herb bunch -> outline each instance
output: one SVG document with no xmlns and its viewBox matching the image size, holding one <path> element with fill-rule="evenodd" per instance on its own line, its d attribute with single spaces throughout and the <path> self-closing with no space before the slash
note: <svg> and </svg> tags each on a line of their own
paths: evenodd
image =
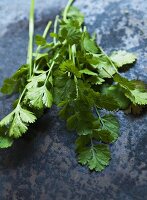
<svg viewBox="0 0 147 200">
<path fill-rule="evenodd" d="M 101 114 L 101 110 L 113 111 L 124 110 L 131 106 L 136 108 L 147 104 L 147 93 L 145 84 L 137 80 L 128 80 L 120 74 L 119 69 L 136 61 L 136 55 L 125 51 L 114 51 L 111 55 L 107 55 L 99 45 L 97 45 L 95 36 L 91 37 L 84 25 L 84 16 L 77 8 L 72 6 L 73 0 L 69 0 L 68 4 L 62 14 L 62 17 L 57 16 L 53 27 L 54 31 L 49 33 L 52 24 L 51 20 L 48 24 L 42 36 L 36 35 L 35 42 L 38 46 L 33 54 L 34 11 L 34 0 L 32 0 L 30 16 L 30 25 L 27 63 L 19 68 L 10 78 L 5 79 L 0 92 L 9 95 L 17 93 L 21 96 L 14 102 L 14 107 L 13 111 L 0 121 L 0 148 L 6 148 L 11 146 L 14 140 L 24 135 L 27 131 L 30 124 L 35 122 L 37 118 L 41 117 L 47 108 L 51 108 L 53 104 L 57 105 L 60 109 L 59 113 L 60 117 L 66 120 L 68 130 L 77 131 L 76 150 L 78 162 L 89 167 L 90 170 L 101 171 L 109 164 L 111 158 L 110 153 L 109 146 L 116 141 L 119 135 L 119 123 L 116 117 L 112 113 L 104 115 Z M 52 42 L 48 42 L 46 38 L 49 34 Z"/>
</svg>

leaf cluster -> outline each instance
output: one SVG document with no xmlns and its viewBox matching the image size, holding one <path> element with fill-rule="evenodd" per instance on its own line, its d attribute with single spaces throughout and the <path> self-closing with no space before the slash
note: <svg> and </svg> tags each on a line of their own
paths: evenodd
<svg viewBox="0 0 147 200">
<path fill-rule="evenodd" d="M 36 52 L 33 53 L 33 60 L 31 66 L 33 66 L 31 75 L 29 76 L 30 66 L 26 64 L 19 69 L 9 78 L 5 80 L 1 89 L 1 93 L 8 94 L 19 93 L 20 97 L 15 103 L 15 109 L 0 122 L 0 148 L 6 148 L 12 145 L 14 139 L 20 137 L 27 132 L 29 124 L 34 123 L 38 117 L 38 113 L 42 113 L 47 108 L 51 108 L 53 104 L 60 108 L 59 114 L 61 118 L 66 119 L 68 131 L 77 131 L 76 150 L 78 162 L 89 167 L 90 170 L 101 171 L 109 164 L 111 158 L 110 153 L 109 146 L 116 141 L 119 135 L 119 123 L 116 117 L 112 113 L 104 115 L 101 114 L 101 110 L 114 111 L 123 110 L 127 109 L 130 105 L 137 107 L 141 105 L 143 106 L 147 104 L 147 95 L 146 86 L 143 82 L 135 80 L 130 80 L 120 75 L 119 68 L 135 62 L 137 58 L 134 54 L 124 51 L 115 51 L 108 56 L 104 51 L 97 43 L 95 39 L 91 37 L 84 25 L 84 16 L 78 9 L 68 4 L 63 13 L 61 19 L 57 17 L 54 24 L 54 31 L 49 34 L 51 42 L 48 42 L 44 34 L 35 36 L 35 42 L 38 46 Z M 47 29 L 46 27 L 45 34 Z"/>
</svg>

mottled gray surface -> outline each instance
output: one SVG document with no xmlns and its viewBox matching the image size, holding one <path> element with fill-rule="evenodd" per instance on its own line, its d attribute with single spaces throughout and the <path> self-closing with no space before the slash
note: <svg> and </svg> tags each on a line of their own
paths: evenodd
<svg viewBox="0 0 147 200">
<path fill-rule="evenodd" d="M 54 107 L 41 119 L 31 128 L 26 137 L 17 141 L 11 149 L 4 150 L 0 150 L 0 200 L 92 200 L 147 200 L 147 117 L 146 113 L 139 117 L 127 116 L 120 112 L 116 113 L 121 121 L 121 135 L 118 141 L 111 147 L 112 155 L 112 160 L 109 167 L 102 173 L 89 172 L 87 168 L 82 167 L 76 163 L 74 149 L 74 144 L 75 136 L 67 133 L 64 122 L 57 117 L 57 109 Z M 147 75 L 147 0 L 87 0 L 89 1 L 80 0 L 76 3 L 86 15 L 86 22 L 91 33 L 96 29 L 98 36 L 98 42 L 104 47 L 107 52 L 118 49 L 126 49 L 136 52 L 139 58 L 137 64 L 126 73 L 126 76 L 133 78 L 138 78 L 146 81 Z M 29 1 L 15 0 L 4 0 L 0 2 L 0 65 L 1 69 L 0 78 L 0 84 L 2 84 L 3 79 L 13 73 L 21 64 L 25 63 L 28 36 L 27 27 L 28 22 L 27 18 L 29 9 Z M 36 29 L 38 33 L 43 29 L 48 19 L 53 18 L 61 9 L 65 5 L 66 1 L 53 1 L 37 0 L 36 13 Z M 1 97 L 0 102 L 0 116 L 3 117 L 11 108 L 11 103 L 14 97 Z"/>
</svg>

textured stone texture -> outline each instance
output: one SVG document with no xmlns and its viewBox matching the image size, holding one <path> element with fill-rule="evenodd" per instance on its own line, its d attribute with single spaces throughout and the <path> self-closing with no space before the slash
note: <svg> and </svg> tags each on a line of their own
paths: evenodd
<svg viewBox="0 0 147 200">
<path fill-rule="evenodd" d="M 74 144 L 75 136 L 67 133 L 64 122 L 57 117 L 57 109 L 54 107 L 41 119 L 34 125 L 30 129 L 27 135 L 23 138 L 17 141 L 11 149 L 4 150 L 0 150 L 0 200 L 61 200 L 143 200 L 147 199 L 147 116 L 145 110 L 143 115 L 139 117 L 127 116 L 120 112 L 115 114 L 119 117 L 121 124 L 121 134 L 119 140 L 111 147 L 112 155 L 112 160 L 109 167 L 102 173 L 89 172 L 87 168 L 82 167 L 76 163 L 74 148 Z M 137 78 L 146 81 L 147 77 L 147 11 L 147 1 L 143 0 L 87 0 L 89 1 L 80 0 L 75 3 L 86 14 L 86 23 L 90 32 L 96 30 L 98 37 L 98 41 L 107 52 L 118 49 L 126 49 L 136 52 L 139 58 L 137 63 L 125 75 L 131 78 Z M 0 36 L 0 65 L 1 69 L 0 78 L 0 84 L 2 84 L 3 79 L 13 73 L 21 64 L 25 63 L 28 34 L 28 21 L 29 1 L 25 1 L 13 0 L 13 5 L 11 0 L 0 1 L 0 25 L 1 29 Z M 45 26 L 46 22 L 57 14 L 65 4 L 67 0 L 61 1 L 45 1 L 37 0 L 36 13 L 36 32 L 41 32 Z M 11 108 L 11 104 L 14 97 L 6 97 L 0 96 L 0 116 L 3 117 Z"/>
</svg>

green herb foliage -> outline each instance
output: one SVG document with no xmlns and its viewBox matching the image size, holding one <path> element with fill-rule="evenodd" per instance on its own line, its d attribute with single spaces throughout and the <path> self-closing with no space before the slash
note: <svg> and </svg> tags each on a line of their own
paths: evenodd
<svg viewBox="0 0 147 200">
<path fill-rule="evenodd" d="M 131 106 L 138 109 L 138 105 L 147 105 L 147 93 L 145 84 L 141 81 L 129 80 L 121 76 L 119 72 L 119 68 L 125 65 L 134 63 L 136 60 L 136 55 L 123 51 L 112 52 L 110 56 L 105 53 L 100 46 L 98 46 L 94 38 L 90 36 L 85 26 L 83 26 L 84 20 L 83 14 L 76 8 L 71 6 L 73 1 L 70 0 L 62 14 L 62 18 L 56 17 L 54 25 L 54 31 L 49 34 L 49 30 L 52 23 L 49 22 L 42 36 L 38 34 L 35 38 L 35 42 L 38 46 L 36 52 L 32 53 L 32 32 L 30 32 L 30 38 L 27 63 L 19 68 L 11 77 L 5 80 L 1 89 L 1 93 L 8 94 L 19 93 L 20 97 L 15 103 L 14 110 L 0 122 L 0 147 L 5 148 L 10 147 L 13 143 L 14 139 L 21 137 L 27 131 L 30 124 L 35 122 L 37 118 L 41 116 L 46 108 L 51 108 L 53 104 L 60 108 L 59 114 L 61 118 L 66 120 L 68 130 L 77 131 L 76 150 L 78 162 L 89 167 L 90 170 L 101 171 L 109 164 L 111 158 L 109 146 L 116 141 L 119 135 L 119 123 L 116 117 L 112 114 L 102 115 L 101 110 L 113 111 L 124 110 Z M 34 1 L 32 0 L 30 19 L 30 25 L 32 31 L 33 29 L 33 17 Z M 46 38 L 47 34 L 51 39 L 49 43 Z"/>
</svg>

